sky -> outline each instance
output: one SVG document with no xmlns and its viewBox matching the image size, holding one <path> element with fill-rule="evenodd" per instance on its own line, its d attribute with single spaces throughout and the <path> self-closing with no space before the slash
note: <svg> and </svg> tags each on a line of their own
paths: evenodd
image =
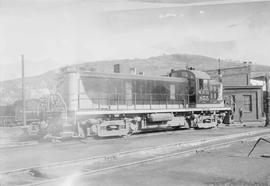
<svg viewBox="0 0 270 186">
<path fill-rule="evenodd" d="M 196 1 L 200 4 L 192 3 L 186 4 L 176 3 L 164 3 L 130 0 L 0 0 L 0 80 L 5 80 L 20 77 L 20 69 L 21 55 L 24 55 L 26 76 L 37 75 L 62 66 L 90 61 L 120 59 L 144 58 L 166 54 L 182 53 L 202 55 L 229 60 L 251 61 L 257 64 L 268 64 L 270 59 L 270 1 L 257 1 L 250 3 L 237 3 L 227 4 L 228 0 L 224 1 L 218 0 L 218 4 L 213 0 L 209 0 L 211 5 L 203 4 L 205 0 Z M 179 2 L 182 0 L 173 0 L 173 2 Z M 235 0 L 231 2 L 241 2 Z"/>
</svg>

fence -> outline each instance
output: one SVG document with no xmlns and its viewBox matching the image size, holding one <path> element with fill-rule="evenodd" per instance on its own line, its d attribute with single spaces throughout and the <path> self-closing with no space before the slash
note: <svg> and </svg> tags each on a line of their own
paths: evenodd
<svg viewBox="0 0 270 186">
<path fill-rule="evenodd" d="M 17 112 L 12 116 L 0 116 L 0 127 L 4 127 L 17 126 L 23 125 L 22 119 L 23 121 L 23 116 L 22 112 Z M 40 116 L 39 112 L 35 111 L 26 111 L 26 116 L 27 124 L 32 122 L 34 121 L 38 121 L 40 120 Z"/>
<path fill-rule="evenodd" d="M 0 116 L 0 127 L 2 127 L 15 126 L 16 125 L 15 116 Z"/>
</svg>

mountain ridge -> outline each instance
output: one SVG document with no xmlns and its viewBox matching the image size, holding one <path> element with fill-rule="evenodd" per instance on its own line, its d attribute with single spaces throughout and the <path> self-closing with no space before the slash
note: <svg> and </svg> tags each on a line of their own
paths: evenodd
<svg viewBox="0 0 270 186">
<path fill-rule="evenodd" d="M 146 75 L 166 75 L 173 69 L 185 69 L 187 66 L 192 67 L 198 70 L 206 71 L 221 68 L 230 68 L 237 67 L 245 65 L 238 61 L 228 61 L 220 60 L 220 64 L 218 59 L 200 55 L 180 54 L 171 54 L 169 55 L 165 54 L 160 56 L 155 56 L 143 59 L 144 58 L 126 59 L 108 60 L 85 62 L 78 64 L 74 64 L 69 66 L 82 70 L 94 71 L 101 72 L 112 73 L 114 68 L 114 64 L 120 64 L 120 70 L 122 70 L 126 73 L 129 73 L 130 68 L 136 68 L 137 73 L 142 72 Z M 51 90 L 55 89 L 57 85 L 57 79 L 60 69 L 55 69 L 39 75 L 37 76 L 25 77 L 26 99 L 39 98 L 43 94 L 47 93 Z M 0 105 L 6 105 L 11 104 L 16 100 L 20 99 L 21 95 L 21 81 L 18 77 L 18 79 L 8 80 L 0 82 L 1 83 L 1 87 L 0 91 L 1 95 L 0 101 Z M 263 72 L 270 71 L 270 66 L 252 64 L 252 72 Z"/>
</svg>

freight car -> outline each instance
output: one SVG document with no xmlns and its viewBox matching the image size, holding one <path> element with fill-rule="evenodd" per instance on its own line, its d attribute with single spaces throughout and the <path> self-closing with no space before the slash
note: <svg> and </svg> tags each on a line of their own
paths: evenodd
<svg viewBox="0 0 270 186">
<path fill-rule="evenodd" d="M 63 130 L 73 128 L 81 136 L 96 135 L 103 137 L 108 136 L 123 136 L 143 131 L 160 129 L 164 128 L 197 127 L 205 127 L 215 125 L 223 120 L 225 116 L 229 116 L 230 108 L 225 108 L 222 98 L 222 83 L 210 79 L 209 75 L 204 72 L 193 70 L 172 70 L 169 76 L 152 76 L 112 73 L 85 72 L 69 69 L 64 72 L 59 86 L 59 90 L 65 102 L 67 115 L 67 119 Z"/>
</svg>

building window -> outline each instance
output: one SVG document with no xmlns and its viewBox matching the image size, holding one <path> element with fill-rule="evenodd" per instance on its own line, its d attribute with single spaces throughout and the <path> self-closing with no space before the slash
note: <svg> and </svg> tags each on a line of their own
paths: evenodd
<svg viewBox="0 0 270 186">
<path fill-rule="evenodd" d="M 251 97 L 252 99 L 251 95 L 244 95 L 244 111 L 247 112 L 251 112 L 252 110 L 252 101 Z"/>
</svg>

